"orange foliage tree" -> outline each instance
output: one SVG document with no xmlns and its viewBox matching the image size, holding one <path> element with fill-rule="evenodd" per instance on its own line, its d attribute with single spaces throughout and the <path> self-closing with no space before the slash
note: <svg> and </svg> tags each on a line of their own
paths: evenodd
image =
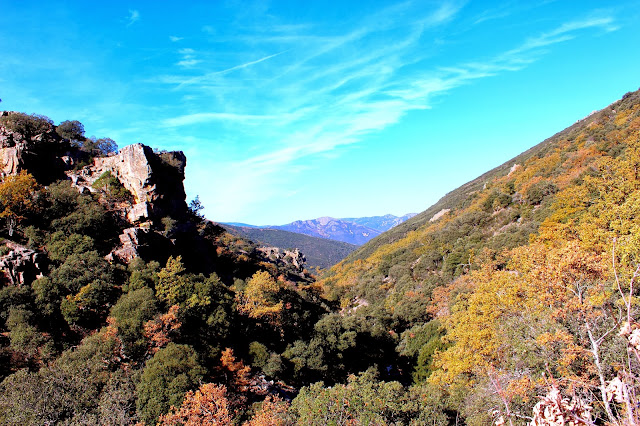
<svg viewBox="0 0 640 426">
<path fill-rule="evenodd" d="M 262 404 L 261 409 L 248 421 L 243 424 L 243 426 L 284 426 L 290 423 L 287 418 L 289 411 L 289 403 L 288 403 L 277 397 L 268 395 Z"/>
<path fill-rule="evenodd" d="M 249 385 L 250 371 L 250 367 L 244 365 L 244 364 L 241 360 L 237 360 L 231 348 L 227 348 L 221 352 L 221 364 L 228 382 L 230 386 L 231 386 L 239 391 L 246 391 Z"/>
<path fill-rule="evenodd" d="M 185 398 L 180 409 L 173 407 L 169 413 L 160 417 L 159 424 L 166 426 L 174 425 L 197 426 L 220 426 L 233 424 L 233 418 L 229 409 L 229 402 L 227 398 L 227 391 L 225 386 L 211 383 L 203 384 L 196 392 L 189 391 L 185 394 Z"/>
<path fill-rule="evenodd" d="M 148 321 L 144 326 L 144 335 L 149 341 L 149 353 L 154 354 L 160 349 L 168 344 L 171 340 L 171 335 L 176 334 L 178 330 L 182 325 L 178 318 L 179 305 L 174 305 L 169 308 L 168 312 L 155 319 Z"/>
</svg>

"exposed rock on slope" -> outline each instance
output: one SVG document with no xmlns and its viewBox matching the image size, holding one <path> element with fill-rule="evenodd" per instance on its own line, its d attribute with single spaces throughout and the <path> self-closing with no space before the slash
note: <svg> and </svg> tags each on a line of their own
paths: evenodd
<svg viewBox="0 0 640 426">
<path fill-rule="evenodd" d="M 106 173 L 110 173 L 133 197 L 131 204 L 123 206 L 125 219 L 134 226 L 124 230 L 120 237 L 121 245 L 113 250 L 109 255 L 109 259 L 127 263 L 153 249 L 163 247 L 170 250 L 171 241 L 163 235 L 151 229 L 153 224 L 158 225 L 161 218 L 168 217 L 177 219 L 183 217 L 187 211 L 186 194 L 183 186 L 186 158 L 182 152 L 165 152 L 157 153 L 147 146 L 140 143 L 124 147 L 116 154 L 105 157 L 94 158 L 93 165 L 86 166 L 79 170 L 65 172 L 74 185 L 82 191 L 97 192 L 93 184 Z"/>
<path fill-rule="evenodd" d="M 6 279 L 10 284 L 20 286 L 29 284 L 37 278 L 42 276 L 46 269 L 45 265 L 46 261 L 46 257 L 44 254 L 12 242 L 5 241 L 6 247 L 10 249 L 9 253 L 0 257 L 0 271 L 4 274 Z"/>
<path fill-rule="evenodd" d="M 166 216 L 176 217 L 182 215 L 186 210 L 186 196 L 183 185 L 186 158 L 182 152 L 169 152 L 157 154 L 149 147 L 142 144 L 135 144 L 123 148 L 118 154 L 94 159 L 94 164 L 83 168 L 79 171 L 72 171 L 66 172 L 73 184 L 83 190 L 96 191 L 91 185 L 106 172 L 110 172 L 132 194 L 134 199 L 133 204 L 127 213 L 127 220 L 132 223 L 143 222 L 147 220 L 156 220 Z"/>
<path fill-rule="evenodd" d="M 120 245 L 110 252 L 106 260 L 121 262 L 127 264 L 137 257 L 148 258 L 156 251 L 170 252 L 172 248 L 172 241 L 159 233 L 143 227 L 131 227 L 123 230 L 122 234 L 119 235 Z"/>
<path fill-rule="evenodd" d="M 61 158 L 68 146 L 55 131 L 55 127 L 51 121 L 41 116 L 30 116 L 10 111 L 1 111 L 0 117 L 13 125 L 17 130 L 12 129 L 9 124 L 4 125 L 0 121 L 0 177 L 17 174 L 20 170 L 27 170 L 39 180 L 48 182 L 62 177 L 61 173 L 65 166 Z"/>
<path fill-rule="evenodd" d="M 304 255 L 298 249 L 292 250 L 283 250 L 282 253 L 278 247 L 259 247 L 257 250 L 267 259 L 278 264 L 294 267 L 292 268 L 299 272 L 302 272 L 304 268 L 304 264 L 306 260 Z"/>
</svg>

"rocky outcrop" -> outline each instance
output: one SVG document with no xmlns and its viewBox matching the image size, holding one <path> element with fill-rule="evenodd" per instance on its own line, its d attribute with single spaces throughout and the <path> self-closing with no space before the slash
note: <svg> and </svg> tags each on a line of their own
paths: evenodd
<svg viewBox="0 0 640 426">
<path fill-rule="evenodd" d="M 139 250 L 140 250 L 144 243 L 140 241 L 144 239 L 144 234 L 148 234 L 150 230 L 137 227 L 125 229 L 119 237 L 120 241 L 120 246 L 115 249 L 107 256 L 107 260 L 112 262 L 117 260 L 123 263 L 128 263 L 135 258 L 140 256 Z"/>
<path fill-rule="evenodd" d="M 164 217 L 180 218 L 187 212 L 186 197 L 183 184 L 186 158 L 182 152 L 155 152 L 149 147 L 142 144 L 135 144 L 123 148 L 116 154 L 105 157 L 94 158 L 93 164 L 76 171 L 68 171 L 67 175 L 71 180 L 72 184 L 84 192 L 95 192 L 99 190 L 92 186 L 107 171 L 120 182 L 132 195 L 132 202 L 119 206 L 123 211 L 123 217 L 134 226 L 124 230 L 120 237 L 120 245 L 107 256 L 107 260 L 128 263 L 136 257 L 145 258 L 155 252 L 170 252 L 173 248 L 171 240 L 153 229 Z"/>
<path fill-rule="evenodd" d="M 442 209 L 429 219 L 429 222 L 434 222 L 436 221 L 452 210 L 450 209 Z"/>
<path fill-rule="evenodd" d="M 139 257 L 145 260 L 153 259 L 166 258 L 174 253 L 175 248 L 173 241 L 161 233 L 145 227 L 137 226 L 125 229 L 119 237 L 120 245 L 112 250 L 105 258 L 110 262 L 114 262 L 126 264 L 130 263 L 134 259 Z"/>
<path fill-rule="evenodd" d="M 110 259 L 127 263 L 142 252 L 149 252 L 152 245 L 166 249 L 172 245 L 171 241 L 163 235 L 153 230 L 158 228 L 162 219 L 167 216 L 179 220 L 187 214 L 186 194 L 183 186 L 186 158 L 182 152 L 157 152 L 141 143 L 125 147 L 116 154 L 92 158 L 95 153 L 88 153 L 70 145 L 69 141 L 61 138 L 51 120 L 43 116 L 4 111 L 0 113 L 0 178 L 26 170 L 33 175 L 39 183 L 45 184 L 67 177 L 81 192 L 98 192 L 92 185 L 108 171 L 131 195 L 131 199 L 105 197 L 110 208 L 132 225 L 120 235 L 121 245 L 109 255 Z M 22 255 L 6 260 L 14 263 L 19 270 L 21 266 Z M 93 163 L 78 170 L 74 170 L 78 165 L 89 161 Z M 8 277 L 12 282 L 21 278 L 17 275 Z M 24 264 L 28 263 L 25 257 Z"/>
<path fill-rule="evenodd" d="M 55 131 L 55 127 L 49 118 L 36 115 L 28 115 L 21 113 L 3 110 L 0 114 L 0 164 L 0 177 L 17 174 L 22 170 L 27 170 L 36 177 L 39 182 L 48 182 L 63 177 L 62 173 L 64 166 L 60 157 L 61 153 L 69 148 Z"/>
<path fill-rule="evenodd" d="M 280 248 L 274 247 L 260 247 L 256 249 L 262 256 L 267 261 L 291 268 L 292 269 L 297 272 L 303 272 L 306 259 L 303 253 L 296 249 L 292 251 L 286 249 L 281 251 Z"/>
<path fill-rule="evenodd" d="M 134 144 L 124 148 L 117 154 L 106 157 L 95 158 L 93 165 L 85 167 L 78 171 L 72 171 L 66 172 L 74 185 L 84 191 L 96 192 L 92 184 L 106 172 L 110 172 L 133 196 L 133 203 L 126 213 L 127 220 L 132 224 L 157 220 L 166 216 L 178 217 L 184 214 L 187 208 L 185 200 L 186 196 L 183 184 L 186 158 L 182 152 L 170 152 L 156 153 L 149 147 L 142 144 Z"/>
<path fill-rule="evenodd" d="M 17 174 L 21 170 L 22 162 L 22 155 L 24 148 L 23 144 L 19 145 L 7 146 L 3 146 L 0 150 L 0 174 L 2 177 Z M 0 133 L 0 137 L 5 136 Z"/>
<path fill-rule="evenodd" d="M 28 285 L 36 279 L 43 276 L 43 274 L 46 269 L 46 263 L 47 259 L 44 254 L 20 245 L 10 242 L 5 242 L 6 246 L 11 249 L 6 255 L 0 257 L 0 271 L 5 277 L 6 281 L 12 285 L 22 286 L 23 285 Z"/>
</svg>

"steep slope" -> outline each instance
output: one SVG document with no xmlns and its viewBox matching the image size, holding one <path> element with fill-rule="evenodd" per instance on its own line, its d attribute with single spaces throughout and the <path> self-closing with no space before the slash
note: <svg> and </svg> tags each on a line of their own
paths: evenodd
<svg viewBox="0 0 640 426">
<path fill-rule="evenodd" d="M 308 236 L 303 234 L 276 229 L 247 227 L 245 226 L 234 226 L 227 224 L 220 225 L 235 235 L 239 235 L 257 243 L 277 247 L 283 249 L 298 249 L 306 256 L 306 264 L 311 268 L 316 268 L 325 269 L 336 264 L 343 259 L 357 247 L 348 243 L 327 239 Z"/>
<path fill-rule="evenodd" d="M 381 247 L 398 241 L 414 231 L 429 226 L 431 220 L 437 213 L 449 210 L 460 210 L 470 203 L 471 199 L 478 196 L 485 186 L 494 180 L 509 174 L 516 165 L 523 166 L 526 162 L 536 158 L 540 159 L 555 150 L 576 149 L 576 144 L 566 146 L 568 141 L 572 143 L 581 135 L 594 143 L 603 144 L 607 142 L 605 132 L 611 132 L 616 123 L 612 123 L 614 115 L 621 108 L 625 110 L 631 109 L 637 101 L 638 96 L 637 92 L 628 92 L 624 98 L 599 111 L 593 113 L 499 166 L 489 171 L 446 194 L 436 203 L 425 210 L 386 232 L 376 237 L 346 258 L 344 262 L 350 262 L 360 259 L 366 259 Z M 546 173 L 563 173 L 559 168 Z M 600 149 L 604 150 L 610 149 L 603 145 Z M 618 147 L 612 149 L 622 149 Z"/>
<path fill-rule="evenodd" d="M 626 93 L 622 99 L 578 122 L 509 161 L 448 194 L 424 212 L 372 240 L 325 273 L 320 283 L 328 297 L 340 301 L 346 316 L 384 323 L 400 354 L 411 358 L 414 383 L 425 383 L 435 392 L 441 392 L 448 407 L 464 418 L 465 424 L 522 424 L 533 416 L 535 424 L 553 424 L 579 418 L 586 419 L 583 424 L 632 424 L 640 417 L 637 394 L 640 377 L 640 346 L 634 338 L 640 334 L 637 281 L 640 252 L 640 173 L 640 91 Z M 555 406 L 554 418 L 546 417 Z"/>
</svg>

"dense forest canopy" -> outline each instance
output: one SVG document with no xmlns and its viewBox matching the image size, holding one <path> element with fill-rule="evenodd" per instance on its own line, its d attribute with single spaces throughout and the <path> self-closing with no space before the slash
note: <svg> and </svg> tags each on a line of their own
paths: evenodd
<svg viewBox="0 0 640 426">
<path fill-rule="evenodd" d="M 640 329 L 637 294 L 640 256 L 640 92 L 634 92 L 447 196 L 432 208 L 368 243 L 317 279 L 289 257 L 268 256 L 255 245 L 203 219 L 198 200 L 187 207 L 181 187 L 184 164 L 179 153 L 154 152 L 146 147 L 131 148 L 164 180 L 147 202 L 109 158 L 115 155 L 115 141 L 85 137 L 82 123 L 67 120 L 57 126 L 43 116 L 6 112 L 0 119 L 3 151 L 23 147 L 32 156 L 16 156 L 17 166 L 4 174 L 0 187 L 0 216 L 3 241 L 0 265 L 4 273 L 0 296 L 0 422 L 7 424 L 246 424 L 250 425 L 327 424 L 534 424 L 636 424 L 639 420 Z M 59 169 L 44 174 L 36 170 L 41 155 L 60 157 Z"/>
</svg>

